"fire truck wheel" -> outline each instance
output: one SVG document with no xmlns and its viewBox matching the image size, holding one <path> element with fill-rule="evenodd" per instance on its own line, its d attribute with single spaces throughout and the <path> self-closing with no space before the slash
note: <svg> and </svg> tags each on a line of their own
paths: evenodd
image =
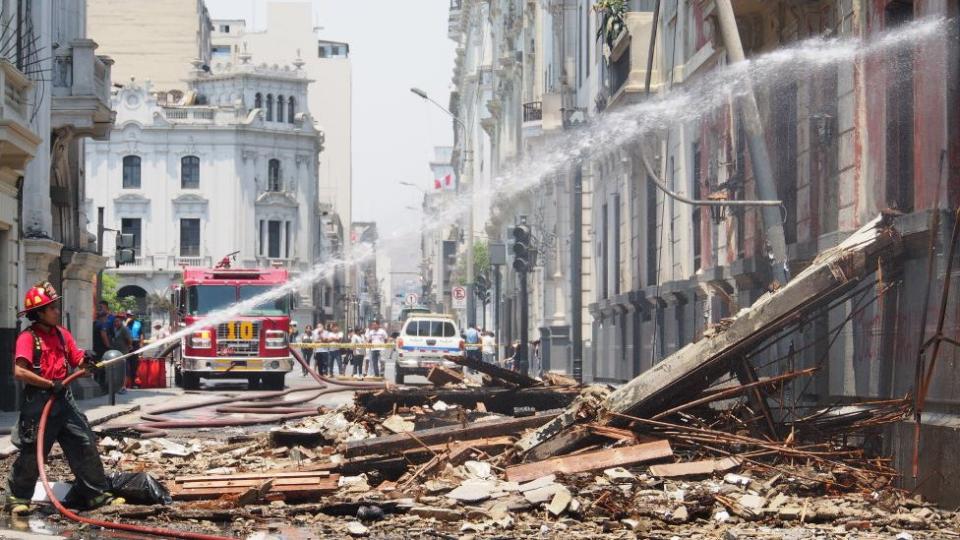
<svg viewBox="0 0 960 540">
<path fill-rule="evenodd" d="M 261 379 L 266 390 L 283 390 L 285 385 L 284 384 L 285 373 L 271 373 L 262 375 Z"/>
<path fill-rule="evenodd" d="M 183 387 L 186 390 L 195 390 L 199 389 L 200 385 L 200 378 L 198 374 L 194 373 L 185 372 L 181 374 Z"/>
</svg>

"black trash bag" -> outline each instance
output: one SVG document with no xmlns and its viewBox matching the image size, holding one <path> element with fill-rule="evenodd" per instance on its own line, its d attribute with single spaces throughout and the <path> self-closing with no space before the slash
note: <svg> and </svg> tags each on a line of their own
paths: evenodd
<svg viewBox="0 0 960 540">
<path fill-rule="evenodd" d="M 128 503 L 148 505 L 157 504 L 170 505 L 173 501 L 167 488 L 146 472 L 115 472 L 110 474 L 109 479 L 111 487 L 111 492 L 114 496 L 124 498 Z"/>
</svg>

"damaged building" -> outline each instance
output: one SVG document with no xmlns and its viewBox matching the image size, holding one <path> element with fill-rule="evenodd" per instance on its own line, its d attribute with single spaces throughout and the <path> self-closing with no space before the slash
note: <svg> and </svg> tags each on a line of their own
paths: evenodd
<svg viewBox="0 0 960 540">
<path fill-rule="evenodd" d="M 506 201 L 492 201 L 485 229 L 491 238 L 509 243 L 510 228 L 524 221 L 538 240 L 539 261 L 529 275 L 529 340 L 539 340 L 539 355 L 530 362 L 535 372 L 559 371 L 597 382 L 622 383 L 648 371 L 689 344 L 715 334 L 729 319 L 790 276 L 799 275 L 819 254 L 834 247 L 881 212 L 891 216 L 905 246 L 857 279 L 885 284 L 810 313 L 775 346 L 756 353 L 751 360 L 762 377 L 819 366 L 810 383 L 798 386 L 789 400 L 809 406 L 916 395 L 919 336 L 956 335 L 955 310 L 949 309 L 939 331 L 936 323 L 943 280 L 948 279 L 946 254 L 960 192 L 957 2 L 920 1 L 629 1 L 623 13 L 610 13 L 608 4 L 579 0 L 451 2 L 451 36 L 458 44 L 454 100 L 458 115 L 479 128 L 458 142 L 471 157 L 472 177 L 478 190 L 519 163 L 603 122 L 648 122 L 649 127 L 624 127 L 622 135 L 603 138 L 541 175 L 539 182 Z M 919 491 L 944 501 L 960 501 L 960 485 L 952 479 L 955 415 L 955 347 L 943 345 L 928 384 L 919 469 L 913 479 L 913 422 L 894 423 L 882 441 Z M 729 3 L 744 56 L 755 61 L 748 76 L 768 157 L 769 186 L 758 185 L 757 158 L 741 102 L 745 81 L 729 73 L 730 57 L 719 5 Z M 505 266 L 499 334 L 501 345 L 518 339 L 520 301 L 515 271 Z M 781 279 L 763 207 L 724 205 L 721 201 L 779 200 L 785 269 Z M 693 96 L 684 109 L 665 113 L 675 95 Z M 613 15 L 623 20 L 620 32 L 597 32 Z M 666 194 L 719 203 L 712 206 L 691 205 Z M 837 40 L 855 44 L 857 51 L 830 48 Z M 661 100 L 660 111 L 643 107 Z M 928 297 L 928 260 L 933 263 Z"/>
</svg>

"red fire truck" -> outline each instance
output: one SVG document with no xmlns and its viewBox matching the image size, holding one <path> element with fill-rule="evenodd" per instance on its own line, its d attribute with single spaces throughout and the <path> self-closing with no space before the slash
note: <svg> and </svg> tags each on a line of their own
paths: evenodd
<svg viewBox="0 0 960 540">
<path fill-rule="evenodd" d="M 283 389 L 285 373 L 292 371 L 293 360 L 288 345 L 287 338 L 290 321 L 291 296 L 284 296 L 252 308 L 226 322 L 213 327 L 199 329 L 181 340 L 177 361 L 177 379 L 185 389 L 197 389 L 201 378 L 246 378 L 252 388 L 261 384 L 268 389 Z M 175 287 L 172 295 L 175 329 L 183 328 L 203 320 L 205 316 L 254 297 L 288 281 L 288 272 L 284 269 L 233 269 L 229 267 L 229 259 L 225 259 L 215 269 L 184 267 L 182 284 Z"/>
</svg>

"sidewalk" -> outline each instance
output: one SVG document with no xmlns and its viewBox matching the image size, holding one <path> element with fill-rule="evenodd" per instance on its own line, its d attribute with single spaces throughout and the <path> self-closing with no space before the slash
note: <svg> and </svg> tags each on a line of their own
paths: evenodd
<svg viewBox="0 0 960 540">
<path fill-rule="evenodd" d="M 178 388 L 166 388 L 162 389 L 153 389 L 131 390 L 124 394 L 117 394 L 116 399 L 116 405 L 110 405 L 110 399 L 109 395 L 77 401 L 82 412 L 86 415 L 92 426 L 102 424 L 113 419 L 141 409 L 168 403 L 171 399 L 182 395 L 182 391 Z M 0 412 L 0 429 L 11 429 L 18 420 L 19 412 Z M 6 457 L 18 451 L 10 442 L 10 435 L 1 435 L 0 440 L 0 458 Z"/>
</svg>

